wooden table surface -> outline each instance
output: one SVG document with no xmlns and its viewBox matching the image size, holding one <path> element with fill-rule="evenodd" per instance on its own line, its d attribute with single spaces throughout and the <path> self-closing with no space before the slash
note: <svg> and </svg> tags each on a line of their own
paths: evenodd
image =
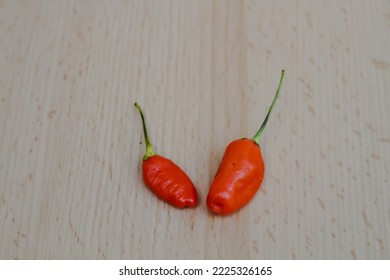
<svg viewBox="0 0 390 280">
<path fill-rule="evenodd" d="M 390 259 L 390 1 L 364 1 L 329 0 L 320 1 L 165 1 L 25 1 L 1 0 L 0 8 L 0 258 L 7 259 Z M 227 144 L 234 139 L 253 136 L 264 118 L 275 92 L 281 69 L 286 69 L 285 84 L 261 141 L 266 170 L 262 187 L 250 204 L 237 213 L 225 218 L 208 213 L 205 202 L 209 187 Z M 172 159 L 186 171 L 197 187 L 201 203 L 194 209 L 178 210 L 157 199 L 143 183 L 141 169 L 142 159 L 145 149 L 140 117 L 133 104 L 136 100 L 143 107 L 152 143 L 157 152 Z"/>
</svg>

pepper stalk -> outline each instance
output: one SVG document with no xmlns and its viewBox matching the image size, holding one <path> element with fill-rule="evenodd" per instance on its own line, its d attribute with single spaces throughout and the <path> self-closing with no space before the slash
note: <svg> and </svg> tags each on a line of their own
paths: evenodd
<svg viewBox="0 0 390 280">
<path fill-rule="evenodd" d="M 252 139 L 254 141 L 258 144 L 259 144 L 260 139 L 264 129 L 272 112 L 277 100 L 279 96 L 279 94 L 284 78 L 285 70 L 282 70 L 281 76 L 278 87 L 271 105 L 267 114 L 261 126 L 257 132 Z"/>
<path fill-rule="evenodd" d="M 140 114 L 142 122 L 144 135 L 146 148 L 146 151 L 144 155 L 143 160 L 145 160 L 153 156 L 157 154 L 154 151 L 153 147 L 150 142 L 149 139 L 145 122 L 145 120 L 141 107 L 136 103 L 134 103 L 134 105 L 138 110 Z"/>
</svg>

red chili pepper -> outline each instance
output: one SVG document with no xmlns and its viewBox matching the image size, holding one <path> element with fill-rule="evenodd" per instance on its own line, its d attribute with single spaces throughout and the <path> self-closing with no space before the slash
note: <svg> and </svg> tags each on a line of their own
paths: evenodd
<svg viewBox="0 0 390 280">
<path fill-rule="evenodd" d="M 250 201 L 256 193 L 260 187 L 264 176 L 264 170 L 265 168 L 259 143 L 260 138 L 279 95 L 280 90 L 284 77 L 284 70 L 282 70 L 280 81 L 274 98 L 271 106 L 260 128 L 252 139 L 245 138 L 233 141 L 227 147 L 218 170 L 210 188 L 206 203 L 211 212 L 221 215 L 228 215 L 240 209 Z"/>
<path fill-rule="evenodd" d="M 136 103 L 134 104 L 140 113 L 142 121 L 146 147 L 146 152 L 143 158 L 142 170 L 143 172 L 143 179 L 146 185 L 161 199 L 178 208 L 191 207 L 195 207 L 197 204 L 197 192 L 193 183 L 183 170 L 178 167 L 174 162 L 164 157 L 155 154 L 152 146 L 149 141 L 143 113 L 139 105 Z"/>
</svg>

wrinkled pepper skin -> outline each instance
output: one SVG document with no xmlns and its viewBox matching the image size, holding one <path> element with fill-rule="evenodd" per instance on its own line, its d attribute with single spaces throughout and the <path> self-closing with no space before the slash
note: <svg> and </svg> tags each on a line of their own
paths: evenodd
<svg viewBox="0 0 390 280">
<path fill-rule="evenodd" d="M 158 155 L 154 155 L 142 161 L 143 162 L 142 167 L 143 175 L 143 179 L 147 187 L 148 187 L 161 199 L 178 208 L 195 207 L 198 202 L 197 192 L 193 183 L 183 170 L 170 160 L 164 157 Z"/>
<path fill-rule="evenodd" d="M 251 139 L 243 138 L 230 143 L 226 149 L 221 163 L 214 179 L 211 185 L 209 193 L 206 201 L 208 209 L 215 214 L 224 215 L 230 214 L 238 210 L 247 204 L 254 196 L 260 187 L 263 180 L 265 168 L 260 147 L 256 142 Z"/>
</svg>

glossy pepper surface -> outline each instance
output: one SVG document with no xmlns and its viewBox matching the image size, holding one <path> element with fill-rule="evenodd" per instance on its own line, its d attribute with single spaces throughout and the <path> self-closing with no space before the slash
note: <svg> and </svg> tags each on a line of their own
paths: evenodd
<svg viewBox="0 0 390 280">
<path fill-rule="evenodd" d="M 144 156 L 142 165 L 143 179 L 147 187 L 161 199 L 170 204 L 178 208 L 195 207 L 198 201 L 198 196 L 194 185 L 189 177 L 182 169 L 169 159 L 155 153 L 151 144 L 150 144 L 144 118 L 142 110 L 136 102 L 135 105 L 140 113 L 142 121 L 146 147 L 146 152 Z"/>
<path fill-rule="evenodd" d="M 238 210 L 247 204 L 254 196 L 260 187 L 264 177 L 265 167 L 259 142 L 260 138 L 278 97 L 284 77 L 284 70 L 282 70 L 280 81 L 274 98 L 271 106 L 263 123 L 258 131 L 252 139 L 242 138 L 244 139 L 235 140 L 228 145 L 226 149 L 219 167 L 210 188 L 206 203 L 210 211 L 216 214 L 223 215 L 228 215 Z"/>
</svg>

